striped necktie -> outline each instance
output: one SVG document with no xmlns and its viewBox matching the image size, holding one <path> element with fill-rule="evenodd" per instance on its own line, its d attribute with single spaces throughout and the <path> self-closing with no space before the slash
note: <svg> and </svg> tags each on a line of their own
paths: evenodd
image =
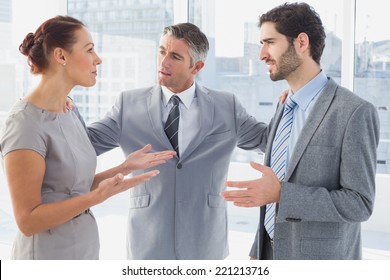
<svg viewBox="0 0 390 280">
<path fill-rule="evenodd" d="M 180 116 L 179 105 L 180 99 L 177 95 L 173 95 L 170 99 L 170 100 L 173 104 L 173 106 L 170 111 L 166 121 L 164 129 L 167 136 L 178 156 L 179 155 L 178 136 L 179 122 Z"/>
<path fill-rule="evenodd" d="M 275 174 L 279 178 L 280 182 L 284 180 L 286 173 L 286 169 L 289 139 L 291 132 L 292 125 L 294 116 L 293 114 L 293 110 L 296 104 L 289 96 L 286 101 L 282 118 L 278 126 L 273 143 L 272 147 L 271 156 L 271 167 Z M 265 228 L 271 239 L 273 239 L 274 233 L 274 229 L 276 210 L 276 203 L 271 203 L 266 206 L 266 212 L 264 224 Z"/>
</svg>

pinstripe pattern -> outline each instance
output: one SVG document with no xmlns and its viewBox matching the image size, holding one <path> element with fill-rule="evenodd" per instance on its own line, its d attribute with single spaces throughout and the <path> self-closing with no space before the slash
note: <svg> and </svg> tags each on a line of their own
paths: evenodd
<svg viewBox="0 0 390 280">
<path fill-rule="evenodd" d="M 283 115 L 278 127 L 273 143 L 271 154 L 271 167 L 278 178 L 282 181 L 284 180 L 286 172 L 287 153 L 288 147 L 288 140 L 290 136 L 293 119 L 293 110 L 296 104 L 289 96 L 286 100 L 286 102 Z M 276 209 L 276 203 L 271 203 L 266 206 L 266 213 L 265 218 L 264 225 L 271 239 L 273 239 L 274 233 L 274 229 Z"/>
<path fill-rule="evenodd" d="M 177 95 L 173 95 L 170 100 L 173 104 L 173 106 L 170 111 L 168 115 L 166 123 L 164 129 L 167 136 L 178 156 L 179 155 L 178 136 L 179 121 L 180 117 L 179 105 L 180 99 Z"/>
</svg>

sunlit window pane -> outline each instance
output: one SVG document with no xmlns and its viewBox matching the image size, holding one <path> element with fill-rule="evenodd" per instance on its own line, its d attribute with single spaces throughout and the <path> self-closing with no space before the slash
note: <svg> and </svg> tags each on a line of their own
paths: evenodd
<svg viewBox="0 0 390 280">
<path fill-rule="evenodd" d="M 241 0 L 238 5 L 238 1 L 210 0 L 192 0 L 190 7 L 190 20 L 199 26 L 209 38 L 211 45 L 205 68 L 203 69 L 199 79 L 204 85 L 233 92 L 250 114 L 254 116 L 259 120 L 268 123 L 274 114 L 279 96 L 283 90 L 288 88 L 286 81 L 272 82 L 269 78 L 265 63 L 259 60 L 260 40 L 259 28 L 257 27 L 259 16 L 276 6 L 286 1 L 275 1 Z M 321 60 L 322 68 L 329 76 L 340 82 L 341 70 L 342 16 L 342 9 L 338 0 L 325 1 L 306 1 L 314 7 L 320 15 L 325 27 L 327 36 L 325 49 Z M 256 153 L 241 150 L 237 148 L 231 160 L 239 162 L 247 162 L 252 159 L 258 161 L 262 159 Z"/>
<path fill-rule="evenodd" d="M 390 173 L 390 100 L 389 96 L 390 80 L 390 29 L 384 24 L 388 15 L 384 2 L 377 0 L 366 1 L 358 0 L 356 3 L 356 31 L 355 54 L 355 92 L 362 97 L 368 100 L 377 106 L 381 124 L 380 137 L 380 141 L 378 149 L 377 173 Z"/>
</svg>

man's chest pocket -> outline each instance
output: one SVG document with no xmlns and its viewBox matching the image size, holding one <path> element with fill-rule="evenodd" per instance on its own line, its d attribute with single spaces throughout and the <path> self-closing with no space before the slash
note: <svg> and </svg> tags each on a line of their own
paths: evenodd
<svg viewBox="0 0 390 280">
<path fill-rule="evenodd" d="M 340 161 L 340 156 L 338 152 L 338 148 L 334 147 L 326 146 L 317 146 L 309 145 L 304 152 L 298 164 L 296 172 L 296 177 L 300 183 L 310 186 L 323 187 L 328 187 L 338 185 Z"/>
<path fill-rule="evenodd" d="M 222 132 L 211 134 L 205 137 L 204 142 L 205 143 L 214 142 L 218 142 L 234 138 L 231 132 L 231 130 L 230 130 Z"/>
</svg>

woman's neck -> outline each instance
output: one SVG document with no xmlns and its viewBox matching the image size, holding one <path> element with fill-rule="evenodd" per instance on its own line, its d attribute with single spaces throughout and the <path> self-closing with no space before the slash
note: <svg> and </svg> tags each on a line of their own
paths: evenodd
<svg viewBox="0 0 390 280">
<path fill-rule="evenodd" d="M 66 103 L 67 96 L 71 89 L 62 83 L 58 79 L 42 76 L 41 80 L 37 87 L 33 89 L 29 95 L 24 98 L 24 100 L 32 103 L 40 108 L 44 109 L 50 112 L 67 112 Z"/>
</svg>

